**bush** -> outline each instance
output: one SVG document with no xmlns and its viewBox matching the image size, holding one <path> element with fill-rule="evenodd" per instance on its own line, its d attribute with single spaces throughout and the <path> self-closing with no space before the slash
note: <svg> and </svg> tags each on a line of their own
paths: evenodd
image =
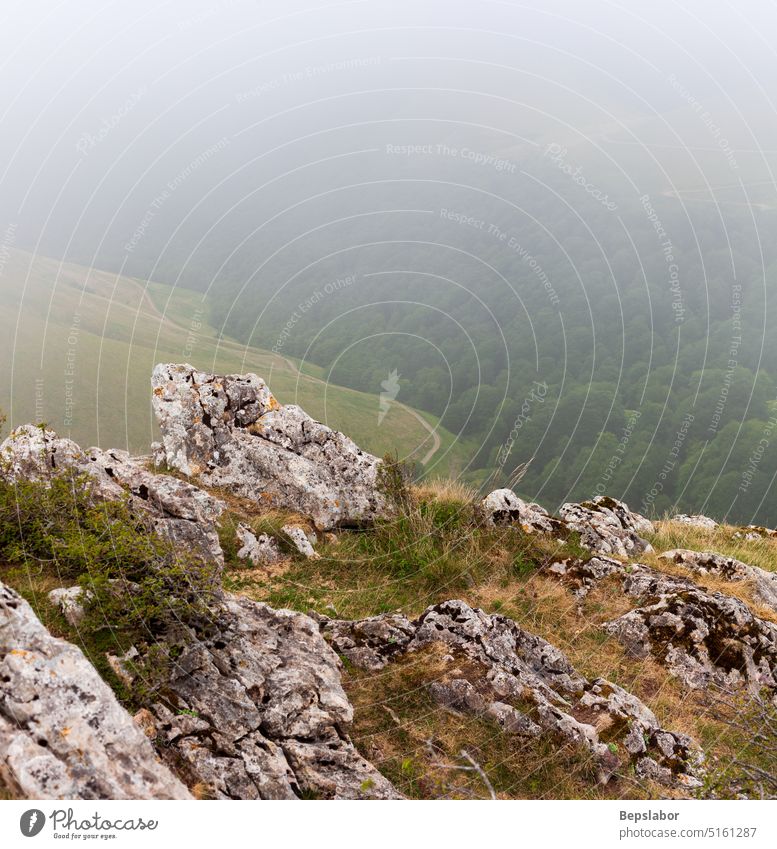
<svg viewBox="0 0 777 849">
<path fill-rule="evenodd" d="M 28 481 L 13 483 L 0 480 L 0 558 L 24 566 L 29 575 L 49 578 L 60 585 L 78 582 L 86 592 L 87 630 L 96 631 L 106 627 L 118 632 L 129 642 L 146 642 L 169 627 L 181 623 L 200 629 L 210 620 L 215 598 L 215 566 L 187 553 L 178 552 L 147 525 L 144 517 L 133 514 L 127 501 L 93 502 L 87 476 L 61 476 L 46 484 Z"/>
</svg>

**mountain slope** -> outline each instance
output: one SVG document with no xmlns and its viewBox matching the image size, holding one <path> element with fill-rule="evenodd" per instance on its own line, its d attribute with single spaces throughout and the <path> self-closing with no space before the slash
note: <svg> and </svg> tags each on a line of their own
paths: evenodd
<svg viewBox="0 0 777 849">
<path fill-rule="evenodd" d="M 221 338 L 207 322 L 207 310 L 199 294 L 155 283 L 146 284 L 131 278 L 14 250 L 9 252 L 0 280 L 0 354 L 7 365 L 8 380 L 0 387 L 0 404 L 13 426 L 29 421 L 46 421 L 51 427 L 83 444 L 122 446 L 133 452 L 144 452 L 156 435 L 149 404 L 148 377 L 156 361 L 186 359 L 199 368 L 223 373 L 253 371 L 264 377 L 282 403 L 297 403 L 334 428 L 349 431 L 367 450 L 380 455 L 390 452 L 422 462 L 424 472 L 445 473 L 463 466 L 464 449 L 446 432 L 438 427 L 436 418 L 393 401 L 379 423 L 380 397 L 330 384 L 319 376 L 302 373 L 291 359 Z"/>
</svg>

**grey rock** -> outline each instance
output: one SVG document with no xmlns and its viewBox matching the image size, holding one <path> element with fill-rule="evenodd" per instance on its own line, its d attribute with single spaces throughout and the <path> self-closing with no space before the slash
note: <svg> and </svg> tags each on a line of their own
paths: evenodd
<svg viewBox="0 0 777 849">
<path fill-rule="evenodd" d="M 173 672 L 164 689 L 170 708 L 158 705 L 152 709 L 157 719 L 159 736 L 167 741 L 161 752 L 191 783 L 203 785 L 214 798 L 294 798 L 310 795 L 323 798 L 400 798 L 400 794 L 355 748 L 347 733 L 354 713 L 341 684 L 339 658 L 323 639 L 315 622 L 307 616 L 238 597 L 225 596 L 223 612 L 207 638 L 187 630 L 167 638 L 168 645 L 179 646 Z"/>
<path fill-rule="evenodd" d="M 59 607 L 69 624 L 76 627 L 82 622 L 85 614 L 82 597 L 84 591 L 79 585 L 67 588 L 59 588 L 52 590 L 48 593 L 48 598 L 52 604 Z"/>
<path fill-rule="evenodd" d="M 14 591 L 0 583 L 0 782 L 22 797 L 41 799 L 114 799 L 191 798 L 185 786 L 158 759 L 151 744 L 78 648 L 52 636 L 37 618 L 29 605 Z"/>
<path fill-rule="evenodd" d="M 559 513 L 570 529 L 579 533 L 581 545 L 597 553 L 619 557 L 628 558 L 640 553 L 653 551 L 652 547 L 640 534 L 653 532 L 654 526 L 648 519 L 630 510 L 626 504 L 615 499 L 604 496 L 598 496 L 592 500 L 580 503 L 565 503 L 560 509 Z"/>
<path fill-rule="evenodd" d="M 162 432 L 164 462 L 187 475 L 197 477 L 206 485 L 217 486 L 262 504 L 291 509 L 311 518 L 318 529 L 365 524 L 390 512 L 378 485 L 379 459 L 363 451 L 347 437 L 316 421 L 295 405 L 280 406 L 262 379 L 253 374 L 220 376 L 201 372 L 186 364 L 158 364 L 152 374 L 152 404 Z"/>
<path fill-rule="evenodd" d="M 266 534 L 261 534 L 257 537 L 249 527 L 239 524 L 236 533 L 241 546 L 237 553 L 239 559 L 248 560 L 255 566 L 266 566 L 275 564 L 283 559 L 283 555 L 276 541 Z"/>
<path fill-rule="evenodd" d="M 777 574 L 724 555 L 713 552 L 700 552 L 684 549 L 675 549 L 663 553 L 661 557 L 676 564 L 683 565 L 695 573 L 702 575 L 710 574 L 722 577 L 733 582 L 748 581 L 753 584 L 757 599 L 777 612 Z"/>
<path fill-rule="evenodd" d="M 719 524 L 714 520 L 703 515 L 696 515 L 678 514 L 671 518 L 672 522 L 707 531 L 713 531 L 719 527 Z"/>
<path fill-rule="evenodd" d="M 725 688 L 743 686 L 753 692 L 766 688 L 777 694 L 777 626 L 755 616 L 743 601 L 718 593 L 712 593 L 680 579 L 653 577 L 653 595 L 644 584 L 644 576 L 638 576 L 626 583 L 626 589 L 643 596 L 648 603 L 604 625 L 605 630 L 619 639 L 631 655 L 639 658 L 652 655 L 690 688 L 706 688 L 712 685 Z"/>
<path fill-rule="evenodd" d="M 402 614 L 385 614 L 354 621 L 340 620 L 317 616 L 323 631 L 337 651 L 358 667 L 372 671 L 383 669 L 393 658 L 405 652 L 416 632 L 415 624 Z"/>
<path fill-rule="evenodd" d="M 494 525 L 517 524 L 527 533 L 538 533 L 553 534 L 562 533 L 564 529 L 564 523 L 552 516 L 538 504 L 524 502 L 510 489 L 499 489 L 491 492 L 482 502 L 481 508 L 487 523 Z"/>
<path fill-rule="evenodd" d="M 600 554 L 587 560 L 573 557 L 554 562 L 547 567 L 547 571 L 560 577 L 564 583 L 571 585 L 574 596 L 581 600 L 604 579 L 614 574 L 626 574 L 635 567 L 625 564 L 621 561 Z"/>
<path fill-rule="evenodd" d="M 490 715 L 506 729 L 530 735 L 551 734 L 587 749 L 598 763 L 601 780 L 605 781 L 623 765 L 620 756 L 638 763 L 648 757 L 665 767 L 664 783 L 686 788 L 700 785 L 701 754 L 689 737 L 664 730 L 647 706 L 620 687 L 602 679 L 590 681 L 575 670 L 559 648 L 524 630 L 507 617 L 472 609 L 462 601 L 454 600 L 431 606 L 413 623 L 396 614 L 354 622 L 321 619 L 322 631 L 338 651 L 369 669 L 378 669 L 402 655 L 442 643 L 455 661 L 460 657 L 465 658 L 466 676 L 451 670 L 450 676 L 429 688 L 436 698 L 451 708 Z M 606 730 L 623 744 L 617 757 L 599 735 Z M 674 742 L 670 758 L 664 753 L 670 739 Z M 657 734 L 665 735 L 658 744 Z M 506 705 L 514 714 L 499 706 Z"/>
<path fill-rule="evenodd" d="M 303 526 L 289 524 L 282 526 L 282 530 L 300 554 L 309 559 L 319 559 L 319 555 L 313 547 L 313 543 L 316 539 L 314 535 L 310 534 Z"/>
</svg>

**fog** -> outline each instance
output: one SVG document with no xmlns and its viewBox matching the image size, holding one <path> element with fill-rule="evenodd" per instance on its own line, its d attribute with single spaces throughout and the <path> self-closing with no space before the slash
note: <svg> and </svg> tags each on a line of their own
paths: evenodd
<svg viewBox="0 0 777 849">
<path fill-rule="evenodd" d="M 113 264 L 131 260 L 122 248 L 162 190 L 195 160 L 222 144 L 182 189 L 147 237 L 146 257 L 158 259 L 172 227 L 199 198 L 225 181 L 218 209 L 231 208 L 267 174 L 277 179 L 267 195 L 294 193 L 300 179 L 310 196 L 346 179 L 352 167 L 390 180 L 408 165 L 396 157 L 359 153 L 389 144 L 466 142 L 486 153 L 509 153 L 520 166 L 522 153 L 551 142 L 580 148 L 579 160 L 592 158 L 620 177 L 664 169 L 666 184 L 680 176 L 699 184 L 724 176 L 771 180 L 776 145 L 774 101 L 775 52 L 769 36 L 777 22 L 774 3 L 498 2 L 166 2 L 3 2 L 1 34 L 3 60 L 0 216 L 16 226 L 16 242 L 51 254 Z M 726 168 L 725 151 L 740 148 L 738 173 Z M 601 141 L 614 135 L 637 145 L 640 153 Z M 433 177 L 439 156 L 430 155 L 422 170 Z M 678 164 L 665 145 L 685 150 L 686 160 Z M 304 176 L 281 176 L 304 167 Z M 717 147 L 723 156 L 704 156 Z"/>
<path fill-rule="evenodd" d="M 31 373 L 18 362 L 44 363 L 43 349 L 22 355 L 20 316 L 45 299 L 47 328 L 56 309 L 49 289 L 29 290 L 22 251 L 196 293 L 218 336 L 309 364 L 324 381 L 378 395 L 387 378 L 405 403 L 433 417 L 451 442 L 419 471 L 460 475 L 478 486 L 506 481 L 528 462 L 523 491 L 549 503 L 606 491 L 627 496 L 648 513 L 682 506 L 775 523 L 770 496 L 777 469 L 772 433 L 777 400 L 777 341 L 772 334 L 777 255 L 773 237 L 777 207 L 776 8 L 773 2 L 353 2 L 6 2 L 1 13 L 3 85 L 0 89 L 0 288 L 12 387 L 0 400 L 15 423 L 38 408 Z M 61 415 L 60 386 L 45 389 L 56 425 L 78 437 L 136 446 L 126 413 L 105 426 L 98 411 L 103 376 L 92 401 L 68 402 L 71 415 Z M 147 375 L 116 351 L 127 379 L 123 407 L 147 392 Z M 106 320 L 96 337 L 122 342 Z M 197 359 L 189 343 L 178 356 Z"/>
</svg>

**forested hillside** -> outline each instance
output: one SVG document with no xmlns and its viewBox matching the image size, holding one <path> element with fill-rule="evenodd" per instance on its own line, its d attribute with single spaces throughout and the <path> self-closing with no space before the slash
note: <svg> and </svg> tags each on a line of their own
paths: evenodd
<svg viewBox="0 0 777 849">
<path fill-rule="evenodd" d="M 530 463 L 519 489 L 548 505 L 613 491 L 652 515 L 672 508 L 773 525 L 777 517 L 769 494 L 777 463 L 772 437 L 777 421 L 777 341 L 772 333 L 776 279 L 774 244 L 759 241 L 757 228 L 773 226 L 775 212 L 742 203 L 680 202 L 675 197 L 638 195 L 628 186 L 603 202 L 558 170 L 551 157 L 538 151 L 521 170 L 474 175 L 480 185 L 465 186 L 460 162 L 441 167 L 440 181 L 428 181 L 429 164 L 407 159 L 406 184 L 354 189 L 347 199 L 351 215 L 300 238 L 274 231 L 273 243 L 289 246 L 271 253 L 260 245 L 239 252 L 211 296 L 215 323 L 239 339 L 284 351 L 324 367 L 331 381 L 374 392 L 394 369 L 399 375 L 399 398 L 442 417 L 445 427 L 480 446 L 461 473 L 472 482 L 507 483 L 517 465 Z M 369 212 L 376 207 L 409 209 L 415 196 L 416 213 Z M 310 209 L 311 225 L 324 214 Z"/>
</svg>

